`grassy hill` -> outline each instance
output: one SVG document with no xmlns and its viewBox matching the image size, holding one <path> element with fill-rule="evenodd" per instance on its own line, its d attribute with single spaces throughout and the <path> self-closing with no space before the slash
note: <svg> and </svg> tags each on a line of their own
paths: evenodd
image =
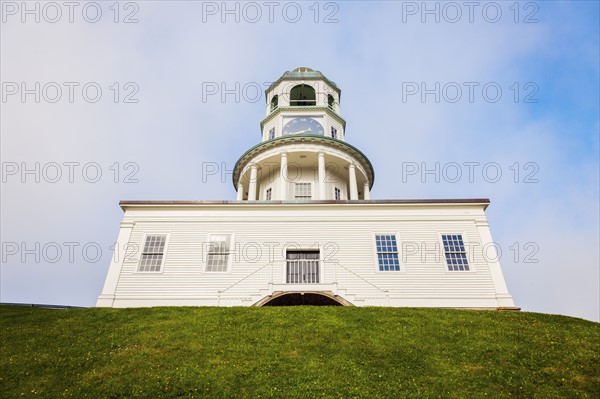
<svg viewBox="0 0 600 399">
<path fill-rule="evenodd" d="M 431 309 L 325 307 L 99 309 L 58 310 L 0 305 L 0 394 L 2 398 L 62 397 L 85 398 L 370 398 L 600 398 L 600 324 L 568 317 L 529 313 Z"/>
</svg>

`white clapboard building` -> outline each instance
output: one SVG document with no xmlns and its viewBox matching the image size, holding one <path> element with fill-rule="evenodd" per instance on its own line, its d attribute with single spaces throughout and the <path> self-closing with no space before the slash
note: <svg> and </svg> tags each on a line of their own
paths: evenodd
<svg viewBox="0 0 600 399">
<path fill-rule="evenodd" d="M 340 113 L 340 89 L 320 72 L 302 66 L 286 73 L 266 90 L 266 116 L 261 123 L 262 140 L 239 158 L 233 170 L 233 184 L 238 193 L 235 201 L 122 201 L 120 205 L 124 212 L 118 237 L 117 253 L 112 257 L 104 287 L 97 301 L 98 307 L 318 305 L 479 308 L 514 309 L 495 251 L 485 211 L 490 201 L 486 199 L 371 200 L 370 193 L 374 180 L 374 170 L 367 156 L 346 141 L 345 122 Z"/>
</svg>

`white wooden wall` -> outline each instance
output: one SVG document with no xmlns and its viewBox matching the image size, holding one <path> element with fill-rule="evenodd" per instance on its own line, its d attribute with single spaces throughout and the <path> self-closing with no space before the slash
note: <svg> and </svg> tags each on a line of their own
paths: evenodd
<svg viewBox="0 0 600 399">
<path fill-rule="evenodd" d="M 96 306 L 128 307 L 176 305 L 215 306 L 250 306 L 276 291 L 329 291 L 358 306 L 405 306 L 491 308 L 514 305 L 505 285 L 499 263 L 487 260 L 481 248 L 491 240 L 484 211 L 486 204 L 370 204 L 276 204 L 170 205 L 156 206 L 124 205 L 125 213 L 120 236 L 121 256 L 112 259 L 104 289 Z M 285 284 L 285 247 L 294 244 L 304 249 L 321 249 L 322 283 L 316 286 Z M 205 272 L 205 247 L 210 233 L 233 233 L 235 251 L 228 273 Z M 168 244 L 160 272 L 137 272 L 140 252 L 145 234 L 168 234 Z M 469 255 L 470 271 L 449 272 L 446 265 L 441 240 L 441 233 L 462 234 L 466 245 L 475 249 Z M 379 272 L 376 257 L 375 234 L 396 234 L 399 247 L 401 271 Z M 423 245 L 430 251 L 422 258 Z M 128 242 L 130 246 L 126 257 L 124 247 Z"/>
</svg>

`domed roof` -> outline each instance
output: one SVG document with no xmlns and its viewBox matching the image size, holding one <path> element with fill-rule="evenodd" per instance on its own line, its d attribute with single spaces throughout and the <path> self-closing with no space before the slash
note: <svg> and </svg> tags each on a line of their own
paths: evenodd
<svg viewBox="0 0 600 399">
<path fill-rule="evenodd" d="M 304 66 L 299 67 L 295 68 L 291 71 L 287 71 L 276 81 L 270 85 L 266 92 L 268 92 L 275 86 L 284 80 L 323 80 L 339 93 L 342 92 L 341 91 L 334 82 L 330 80 L 324 75 L 319 71 L 313 70 L 312 68 Z"/>
<path fill-rule="evenodd" d="M 292 70 L 292 72 L 314 72 L 314 70 L 308 67 L 302 66 L 300 67 L 298 67 Z"/>
</svg>

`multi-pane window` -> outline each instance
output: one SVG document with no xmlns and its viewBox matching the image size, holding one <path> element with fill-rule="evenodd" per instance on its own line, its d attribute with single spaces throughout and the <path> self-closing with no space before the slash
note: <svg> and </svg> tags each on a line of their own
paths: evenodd
<svg viewBox="0 0 600 399">
<path fill-rule="evenodd" d="M 442 235 L 442 238 L 447 265 L 449 271 L 466 271 L 470 270 L 468 264 L 466 251 L 462 235 L 459 234 L 447 235 Z"/>
<path fill-rule="evenodd" d="M 341 200 L 341 190 L 339 188 L 335 187 L 334 190 L 335 200 Z"/>
<path fill-rule="evenodd" d="M 270 188 L 266 190 L 265 195 L 265 199 L 267 200 L 271 200 L 272 198 L 272 189 Z"/>
<path fill-rule="evenodd" d="M 400 268 L 397 243 L 395 235 L 376 235 L 376 245 L 379 269 L 381 271 L 399 271 Z"/>
<path fill-rule="evenodd" d="M 271 128 L 273 129 L 270 129 L 269 134 L 269 139 L 274 139 L 275 137 L 275 128 Z"/>
<path fill-rule="evenodd" d="M 335 139 L 337 139 L 337 129 L 333 127 L 331 127 L 331 137 Z"/>
<path fill-rule="evenodd" d="M 143 272 L 157 272 L 161 270 L 167 235 L 147 235 L 145 240 L 144 247 L 143 247 L 138 271 Z"/>
<path fill-rule="evenodd" d="M 310 199 L 312 198 L 311 191 L 311 183 L 295 183 L 295 198 L 298 199 Z"/>
<path fill-rule="evenodd" d="M 231 254 L 231 234 L 212 234 L 209 238 L 206 268 L 206 272 L 226 272 L 228 268 L 230 254 Z"/>
</svg>

